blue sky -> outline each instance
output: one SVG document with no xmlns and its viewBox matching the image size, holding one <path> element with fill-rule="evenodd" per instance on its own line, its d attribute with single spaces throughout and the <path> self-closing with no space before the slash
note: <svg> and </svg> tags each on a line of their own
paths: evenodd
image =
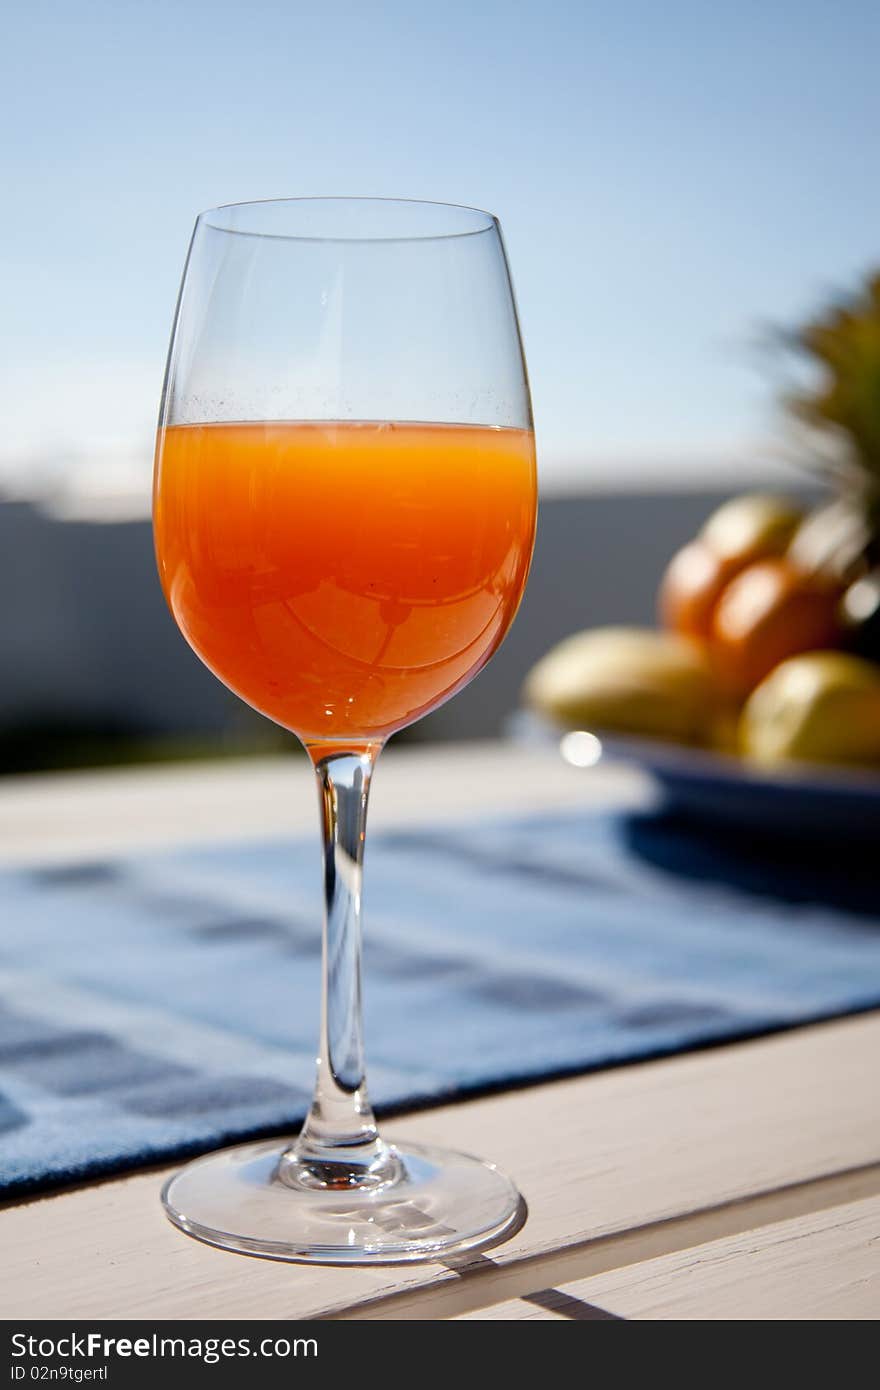
<svg viewBox="0 0 880 1390">
<path fill-rule="evenodd" d="M 874 151 L 880 119 L 880 9 L 873 0 L 605 3 L 522 0 L 302 4 L 297 0 L 117 0 L 81 4 L 28 0 L 7 17 L 0 87 L 6 142 L 0 161 L 5 205 L 0 234 L 5 369 L 0 384 L 0 473 L 74 456 L 99 469 L 149 470 L 149 447 L 177 283 L 194 214 L 221 201 L 313 193 L 411 196 L 476 204 L 497 212 L 504 225 L 520 302 L 545 474 L 613 483 L 627 471 L 728 468 L 731 459 L 761 457 L 774 433 L 772 392 L 749 344 L 762 322 L 791 320 L 880 260 L 880 188 Z"/>
</svg>

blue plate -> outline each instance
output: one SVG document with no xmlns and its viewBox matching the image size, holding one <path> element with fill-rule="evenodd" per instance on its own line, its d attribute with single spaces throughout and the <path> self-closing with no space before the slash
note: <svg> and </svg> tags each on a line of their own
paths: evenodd
<svg viewBox="0 0 880 1390">
<path fill-rule="evenodd" d="M 735 756 L 641 738 L 608 736 L 601 738 L 602 756 L 633 763 L 652 774 L 668 806 L 689 815 L 735 823 L 740 830 L 751 828 L 781 834 L 835 836 L 880 841 L 880 774 L 800 763 L 769 771 Z"/>
<path fill-rule="evenodd" d="M 603 759 L 631 763 L 651 775 L 667 807 L 685 815 L 734 825 L 742 832 L 755 832 L 876 842 L 880 848 L 880 772 L 814 764 L 793 764 L 769 770 L 739 757 L 654 739 L 603 733 L 565 732 L 530 714 L 517 715 L 513 731 L 517 737 L 555 743 L 566 760 L 586 768 Z"/>
</svg>

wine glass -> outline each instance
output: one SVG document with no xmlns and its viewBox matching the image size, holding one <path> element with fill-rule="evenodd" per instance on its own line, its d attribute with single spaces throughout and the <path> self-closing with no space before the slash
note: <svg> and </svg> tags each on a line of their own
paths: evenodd
<svg viewBox="0 0 880 1390">
<path fill-rule="evenodd" d="M 321 814 L 325 894 L 322 1019 L 315 1095 L 302 1133 L 292 1141 L 249 1143 L 198 1159 L 171 1178 L 162 1192 L 166 1213 L 182 1230 L 221 1247 L 283 1259 L 360 1263 L 436 1258 L 489 1243 L 513 1229 L 521 1203 L 512 1182 L 491 1164 L 456 1152 L 382 1141 L 366 1093 L 361 1026 L 361 882 L 368 795 L 374 763 L 386 739 L 462 689 L 491 657 L 514 618 L 527 579 L 536 521 L 535 455 L 528 384 L 514 299 L 499 223 L 491 214 L 460 206 L 382 199 L 314 198 L 229 205 L 203 213 L 196 220 L 174 322 L 160 415 L 154 484 L 154 530 L 160 578 L 172 615 L 197 655 L 235 694 L 301 739 L 316 770 Z"/>
</svg>

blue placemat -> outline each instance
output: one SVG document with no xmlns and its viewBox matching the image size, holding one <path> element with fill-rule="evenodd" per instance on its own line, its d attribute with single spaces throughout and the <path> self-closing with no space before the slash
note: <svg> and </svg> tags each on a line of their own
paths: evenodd
<svg viewBox="0 0 880 1390">
<path fill-rule="evenodd" d="M 411 1103 L 667 1053 L 880 1005 L 880 920 L 876 868 L 869 854 L 799 850 L 701 833 L 663 817 L 570 815 L 373 836 L 367 857 L 366 1023 L 371 1093 L 382 1106 Z M 0 874 L 0 1186 L 7 1194 L 122 1169 L 295 1124 L 304 1115 L 315 1066 L 320 954 L 317 836 L 299 841 L 226 846 Z"/>
</svg>

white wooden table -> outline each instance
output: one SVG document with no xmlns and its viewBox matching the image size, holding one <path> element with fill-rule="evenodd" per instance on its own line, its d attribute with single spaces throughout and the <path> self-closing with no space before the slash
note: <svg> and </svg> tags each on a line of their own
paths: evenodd
<svg viewBox="0 0 880 1390">
<path fill-rule="evenodd" d="M 319 1268 L 260 1261 L 215 1250 L 178 1234 L 162 1217 L 157 1195 L 167 1168 L 100 1182 L 0 1208 L 0 1316 L 7 1318 L 182 1318 L 777 1319 L 874 1318 L 880 1316 L 880 1101 L 876 1079 L 880 1012 L 659 1062 L 647 1063 L 396 1118 L 386 1133 L 456 1145 L 492 1157 L 513 1175 L 528 1202 L 529 1220 L 507 1244 L 462 1263 L 366 1269 Z M 65 859 L 165 843 L 313 829 L 317 815 L 310 771 L 304 761 L 282 759 L 121 772 L 9 779 L 0 783 L 0 860 L 15 863 Z M 372 825 L 453 819 L 464 811 L 639 803 L 647 790 L 636 776 L 613 768 L 576 773 L 551 754 L 475 744 L 387 750 L 376 776 Z"/>
</svg>

